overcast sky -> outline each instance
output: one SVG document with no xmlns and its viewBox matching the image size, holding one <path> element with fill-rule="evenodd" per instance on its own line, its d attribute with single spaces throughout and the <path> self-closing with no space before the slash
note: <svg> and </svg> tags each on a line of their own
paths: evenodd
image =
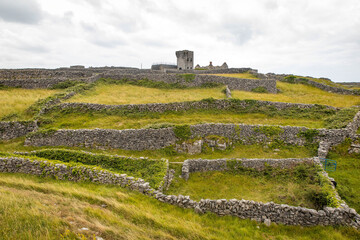
<svg viewBox="0 0 360 240">
<path fill-rule="evenodd" d="M 127 66 L 149 68 L 153 62 L 176 62 L 175 51 L 186 49 L 194 51 L 195 64 L 207 65 L 211 60 L 215 66 L 226 62 L 231 67 L 249 67 L 257 69 L 261 72 L 290 73 L 320 77 L 328 77 L 335 81 L 360 81 L 360 0 L 354 0 L 196 0 L 183 0 L 179 1 L 167 0 L 72 0 L 0 0 L 0 68 L 12 68 L 39 67 L 54 68 L 79 64 L 87 66 Z"/>
</svg>

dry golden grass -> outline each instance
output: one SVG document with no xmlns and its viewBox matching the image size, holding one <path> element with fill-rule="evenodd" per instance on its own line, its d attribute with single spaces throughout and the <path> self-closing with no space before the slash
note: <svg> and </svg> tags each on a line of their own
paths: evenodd
<svg viewBox="0 0 360 240">
<path fill-rule="evenodd" d="M 240 73 L 230 74 L 209 74 L 211 75 L 222 76 L 229 77 L 233 77 L 247 79 L 258 79 L 258 77 L 248 72 L 244 73 Z"/>
<path fill-rule="evenodd" d="M 35 102 L 40 99 L 45 98 L 58 92 L 58 90 L 38 89 L 25 89 L 16 88 L 10 89 L 0 90 L 0 118 L 10 114 L 17 114 L 22 116 L 25 109 L 26 109 Z"/>
<path fill-rule="evenodd" d="M 151 88 L 129 85 L 111 85 L 103 84 L 95 87 L 95 89 L 87 91 L 84 94 L 78 95 L 68 100 L 70 102 L 83 102 L 90 103 L 113 104 L 131 104 L 154 103 L 162 103 L 175 102 L 199 100 L 212 97 L 219 99 L 226 97 L 221 91 L 224 87 L 212 88 L 184 89 L 161 89 Z"/>
<path fill-rule="evenodd" d="M 281 92 L 277 94 L 259 93 L 250 92 L 233 90 L 232 93 L 233 98 L 244 99 L 251 99 L 269 101 L 296 103 L 317 104 L 328 105 L 336 107 L 348 107 L 360 104 L 360 96 L 348 95 L 344 95 L 327 92 L 314 87 L 309 86 L 301 84 L 293 84 L 281 82 L 277 82 L 277 86 Z"/>
</svg>

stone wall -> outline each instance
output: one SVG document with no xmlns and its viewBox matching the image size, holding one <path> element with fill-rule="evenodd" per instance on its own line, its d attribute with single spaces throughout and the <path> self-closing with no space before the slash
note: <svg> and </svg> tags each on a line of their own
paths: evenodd
<svg viewBox="0 0 360 240">
<path fill-rule="evenodd" d="M 82 181 L 89 181 L 104 184 L 112 184 L 128 188 L 149 196 L 153 197 L 159 201 L 181 207 L 193 209 L 198 213 L 212 212 L 218 215 L 223 216 L 228 215 L 238 217 L 242 219 L 250 219 L 269 224 L 272 222 L 288 225 L 314 226 L 318 225 L 331 226 L 342 225 L 360 228 L 360 217 L 355 210 L 347 207 L 335 208 L 326 207 L 322 210 L 317 210 L 300 207 L 296 207 L 283 204 L 266 203 L 244 200 L 233 199 L 229 200 L 223 199 L 217 200 L 203 199 L 198 202 L 191 200 L 189 196 L 175 195 L 166 195 L 159 191 L 152 189 L 148 183 L 141 179 L 136 179 L 125 174 L 115 174 L 105 170 L 99 170 L 90 168 L 83 166 L 68 166 L 64 164 L 54 164 L 47 161 L 40 161 L 14 157 L 0 157 L 0 172 L 22 173 L 31 174 L 39 176 L 54 176 L 59 180 Z"/>
<path fill-rule="evenodd" d="M 110 71 L 98 75 L 99 78 L 109 78 L 117 80 L 127 79 L 136 80 L 141 80 L 145 79 L 162 82 L 169 83 L 178 83 L 185 86 L 194 87 L 200 87 L 205 84 L 212 83 L 217 83 L 225 85 L 228 85 L 229 88 L 233 90 L 239 90 L 250 91 L 258 87 L 264 87 L 268 92 L 273 93 L 277 93 L 276 80 L 262 79 L 245 79 L 226 77 L 211 75 L 195 75 L 193 80 L 188 80 L 182 77 L 181 74 L 154 73 L 151 72 L 147 73 L 138 73 L 132 74 L 124 73 L 124 71 Z"/>
<path fill-rule="evenodd" d="M 115 148 L 131 150 L 150 150 L 163 148 L 174 144 L 179 140 L 175 135 L 173 128 L 163 128 L 161 129 L 135 129 L 121 130 L 99 129 L 90 130 L 86 129 L 74 130 L 61 130 L 46 132 L 39 132 L 27 137 L 25 144 L 33 146 L 66 146 L 75 147 L 80 146 L 94 148 Z M 238 141 L 244 144 L 267 143 L 276 139 L 287 144 L 302 145 L 306 144 L 306 139 L 300 134 L 310 129 L 303 127 L 279 126 L 250 125 L 240 124 L 200 124 L 190 126 L 191 134 L 191 138 L 203 138 L 210 135 L 222 136 L 234 141 Z M 338 129 L 331 130 L 325 129 L 318 129 L 319 134 L 313 138 L 315 142 L 325 141 L 334 144 L 340 143 L 350 134 L 348 130 Z M 270 128 L 280 132 L 275 136 L 269 136 L 265 131 Z"/>
<path fill-rule="evenodd" d="M 290 158 L 286 159 L 216 159 L 212 160 L 202 159 L 189 159 L 184 161 L 182 168 L 182 173 L 181 175 L 183 179 L 188 180 L 190 173 L 195 172 L 220 171 L 224 171 L 228 170 L 227 163 L 229 161 L 236 161 L 242 167 L 255 169 L 259 171 L 264 170 L 266 165 L 277 168 L 287 169 L 292 168 L 297 165 L 301 163 L 315 164 L 317 162 L 312 158 Z"/>
<path fill-rule="evenodd" d="M 174 132 L 171 128 L 165 128 L 161 129 L 140 129 L 136 130 L 132 129 L 122 130 L 100 129 L 89 130 L 85 129 L 75 130 L 60 130 L 52 132 L 46 132 L 44 133 L 38 132 L 27 137 L 24 145 L 39 146 L 61 146 L 80 147 L 104 149 L 110 148 L 130 150 L 151 150 L 163 148 L 175 144 L 176 138 Z"/>
<path fill-rule="evenodd" d="M 238 109 L 245 109 L 251 107 L 256 108 L 260 108 L 264 106 L 269 106 L 273 107 L 277 110 L 296 109 L 314 109 L 319 108 L 319 105 L 311 104 L 298 104 L 294 103 L 272 102 L 268 101 L 246 100 L 235 100 L 219 99 L 221 100 L 205 101 L 190 101 L 184 102 L 162 103 L 138 104 L 112 105 L 99 104 L 83 103 L 63 103 L 58 105 L 53 108 L 44 109 L 43 112 L 45 113 L 52 110 L 62 110 L 71 109 L 83 111 L 101 111 L 105 110 L 114 111 L 120 111 L 153 112 L 162 113 L 168 111 L 184 111 L 192 109 L 199 110 L 231 110 L 235 108 Z M 329 106 L 323 106 L 326 109 L 337 111 L 339 109 Z"/>
<path fill-rule="evenodd" d="M 0 122 L 0 140 L 8 140 L 19 137 L 24 136 L 31 132 L 36 131 L 38 127 L 36 122 L 32 121 L 21 121 L 19 122 Z"/>
<path fill-rule="evenodd" d="M 352 121 L 346 126 L 346 129 L 350 131 L 351 133 L 356 134 L 356 131 L 359 129 L 360 125 L 360 110 L 354 117 Z"/>
<path fill-rule="evenodd" d="M 27 89 L 44 88 L 50 88 L 55 85 L 59 83 L 64 82 L 69 79 L 63 78 L 40 79 L 30 79 L 32 78 L 27 79 L 23 79 L 5 80 L 0 80 L 0 84 L 5 86 L 14 87 L 18 87 Z"/>
<path fill-rule="evenodd" d="M 226 69 L 221 69 L 203 70 L 174 70 L 170 69 L 165 71 L 168 73 L 176 73 L 180 74 L 184 73 L 203 74 L 223 74 L 240 73 L 244 73 L 250 71 L 251 71 L 255 73 L 258 71 L 256 69 L 246 68 L 230 68 Z"/>
<path fill-rule="evenodd" d="M 14 80 L 37 79 L 55 79 L 59 78 L 72 79 L 81 79 L 85 78 L 90 77 L 96 72 L 104 72 L 100 70 L 82 69 L 83 70 L 62 69 L 64 70 L 56 69 L 6 69 L 4 70 L 0 70 L 0 79 L 7 80 Z"/>
</svg>

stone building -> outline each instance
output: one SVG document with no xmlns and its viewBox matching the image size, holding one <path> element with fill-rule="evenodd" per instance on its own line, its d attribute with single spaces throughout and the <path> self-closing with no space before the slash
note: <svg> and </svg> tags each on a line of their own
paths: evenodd
<svg viewBox="0 0 360 240">
<path fill-rule="evenodd" d="M 228 69 L 228 66 L 226 62 L 225 62 L 220 66 L 213 66 L 212 62 L 210 61 L 209 65 L 207 66 L 200 66 L 198 63 L 195 67 L 195 69 L 210 70 L 224 69 Z"/>
<path fill-rule="evenodd" d="M 193 69 L 194 57 L 194 52 L 192 51 L 186 50 L 182 50 L 184 51 L 176 51 L 177 63 L 177 68 L 178 70 L 182 70 Z"/>
</svg>

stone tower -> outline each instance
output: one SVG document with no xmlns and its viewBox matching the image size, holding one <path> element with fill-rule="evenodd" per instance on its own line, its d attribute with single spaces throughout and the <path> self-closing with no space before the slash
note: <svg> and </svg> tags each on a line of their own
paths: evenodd
<svg viewBox="0 0 360 240">
<path fill-rule="evenodd" d="M 193 69 L 193 65 L 194 61 L 193 56 L 194 58 L 194 52 L 192 51 L 186 50 L 182 50 L 184 51 L 176 51 L 177 63 L 177 68 L 178 70 L 182 70 Z"/>
</svg>

